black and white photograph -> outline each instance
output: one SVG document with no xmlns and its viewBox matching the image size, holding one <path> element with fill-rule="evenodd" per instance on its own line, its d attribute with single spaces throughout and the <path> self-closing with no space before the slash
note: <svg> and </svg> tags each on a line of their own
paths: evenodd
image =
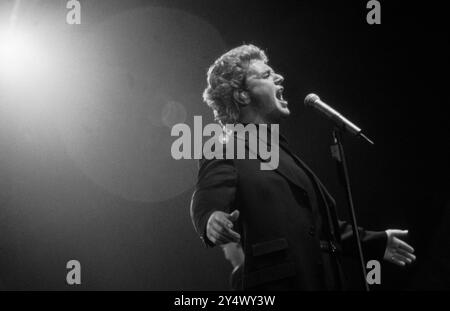
<svg viewBox="0 0 450 311">
<path fill-rule="evenodd" d="M 374 0 L 345 1 L 161 0 L 0 0 L 0 291 L 126 291 L 169 292 L 171 298 L 163 301 L 170 310 L 213 309 L 219 306 L 277 306 L 279 292 L 425 292 L 450 290 L 450 182 L 449 51 L 448 12 L 440 3 Z"/>
</svg>

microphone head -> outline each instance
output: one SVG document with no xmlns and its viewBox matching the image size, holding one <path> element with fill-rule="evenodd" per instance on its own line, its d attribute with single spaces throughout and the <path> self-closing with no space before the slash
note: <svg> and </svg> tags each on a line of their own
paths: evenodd
<svg viewBox="0 0 450 311">
<path fill-rule="evenodd" d="M 310 94 L 306 96 L 304 102 L 305 106 L 310 106 L 314 105 L 314 103 L 318 100 L 320 100 L 319 96 L 313 93 L 310 93 Z"/>
</svg>

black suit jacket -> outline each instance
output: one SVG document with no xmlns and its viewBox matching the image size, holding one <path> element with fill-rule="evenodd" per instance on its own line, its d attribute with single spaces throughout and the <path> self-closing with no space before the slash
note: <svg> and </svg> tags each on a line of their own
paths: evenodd
<svg viewBox="0 0 450 311">
<path fill-rule="evenodd" d="M 245 260 L 243 275 L 243 289 L 305 290 L 342 289 L 344 283 L 340 261 L 340 250 L 345 254 L 356 255 L 352 230 L 350 225 L 346 222 L 338 220 L 335 209 L 335 201 L 312 171 L 284 145 L 280 150 L 279 165 L 275 170 L 260 170 L 261 159 L 224 159 L 200 160 L 198 179 L 191 203 L 191 216 L 195 229 L 206 246 L 213 246 L 206 236 L 206 225 L 211 213 L 219 210 L 229 213 L 236 209 L 240 211 L 238 227 L 241 234 Z M 359 228 L 366 260 L 382 258 L 386 244 L 386 232 L 373 232 Z M 309 178 L 309 182 L 315 187 L 318 204 L 313 206 L 310 201 L 311 194 L 306 190 L 311 188 L 296 173 L 299 169 L 303 170 Z M 328 260 L 324 260 L 324 253 L 320 246 L 323 239 L 337 247 L 338 251 L 330 253 Z M 245 144 L 248 152 L 257 154 L 257 150 L 252 150 L 247 138 Z M 259 144 L 264 139 L 260 137 Z"/>
</svg>

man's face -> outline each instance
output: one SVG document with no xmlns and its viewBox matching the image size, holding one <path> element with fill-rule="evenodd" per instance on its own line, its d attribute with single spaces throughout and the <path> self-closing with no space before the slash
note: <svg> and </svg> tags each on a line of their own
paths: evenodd
<svg viewBox="0 0 450 311">
<path fill-rule="evenodd" d="M 251 105 L 255 105 L 260 115 L 266 120 L 272 123 L 277 123 L 283 118 L 289 116 L 290 112 L 287 101 L 283 99 L 283 88 L 281 84 L 285 79 L 280 75 L 275 73 L 272 68 L 260 60 L 255 60 L 250 63 L 246 79 L 246 84 L 251 100 Z"/>
</svg>

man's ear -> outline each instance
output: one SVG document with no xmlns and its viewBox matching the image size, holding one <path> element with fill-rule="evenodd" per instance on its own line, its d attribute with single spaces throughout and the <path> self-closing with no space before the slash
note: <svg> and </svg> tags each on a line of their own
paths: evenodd
<svg viewBox="0 0 450 311">
<path fill-rule="evenodd" d="M 240 104 L 242 105 L 246 105 L 250 104 L 250 97 L 248 91 L 235 89 L 237 90 L 234 90 L 233 95 L 234 99 Z"/>
</svg>

